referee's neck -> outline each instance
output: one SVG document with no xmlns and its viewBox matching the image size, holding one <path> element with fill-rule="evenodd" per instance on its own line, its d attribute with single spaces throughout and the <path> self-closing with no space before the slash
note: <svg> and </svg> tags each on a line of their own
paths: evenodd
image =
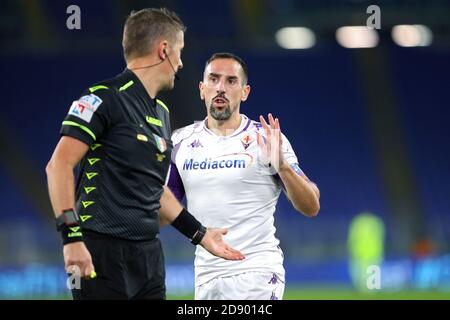
<svg viewBox="0 0 450 320">
<path fill-rule="evenodd" d="M 151 72 L 144 70 L 131 70 L 136 76 L 140 81 L 146 90 L 149 96 L 153 99 L 157 96 L 158 92 L 159 92 L 155 77 L 156 75 L 151 74 Z"/>
<path fill-rule="evenodd" d="M 127 68 L 133 72 L 140 81 L 144 87 L 151 98 L 154 99 L 157 95 L 160 90 L 160 83 L 162 78 L 164 78 L 163 72 L 160 68 L 160 62 L 158 61 L 149 61 L 149 59 L 137 58 L 132 60 L 127 63 Z M 162 62 L 165 60 L 160 61 Z"/>
</svg>

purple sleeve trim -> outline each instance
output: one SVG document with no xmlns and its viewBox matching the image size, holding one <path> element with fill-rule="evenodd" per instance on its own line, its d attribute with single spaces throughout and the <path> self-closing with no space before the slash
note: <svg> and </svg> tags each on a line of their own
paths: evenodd
<svg viewBox="0 0 450 320">
<path fill-rule="evenodd" d="M 180 202 L 182 201 L 185 194 L 185 191 L 183 183 L 181 177 L 175 164 L 172 161 L 170 169 L 170 174 L 169 179 L 167 184 L 168 186 L 175 196 Z"/>
<path fill-rule="evenodd" d="M 175 145 L 173 149 L 171 154 L 171 158 L 172 164 L 176 163 L 175 159 L 181 145 L 181 142 L 180 142 L 176 145 Z"/>
</svg>

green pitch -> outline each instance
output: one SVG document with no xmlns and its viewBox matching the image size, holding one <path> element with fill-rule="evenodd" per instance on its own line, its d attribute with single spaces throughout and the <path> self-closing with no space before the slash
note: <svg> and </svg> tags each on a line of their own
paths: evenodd
<svg viewBox="0 0 450 320">
<path fill-rule="evenodd" d="M 411 291 L 389 292 L 369 292 L 367 293 L 357 292 L 349 288 L 329 287 L 331 288 L 319 287 L 304 287 L 298 288 L 292 287 L 286 289 L 284 296 L 284 300 L 450 300 L 450 292 L 426 291 Z M 169 291 L 166 299 L 173 300 L 191 300 L 194 298 L 194 294 L 179 296 L 171 295 Z"/>
<path fill-rule="evenodd" d="M 322 288 L 292 288 L 285 291 L 284 300 L 303 300 L 307 299 L 311 300 L 450 300 L 450 292 L 415 291 L 385 292 L 366 292 L 368 293 L 359 292 L 349 289 L 330 288 L 326 289 Z"/>
<path fill-rule="evenodd" d="M 450 300 L 450 292 L 430 291 L 412 291 L 390 292 L 370 292 L 366 293 L 358 292 L 347 287 L 330 287 L 320 286 L 308 287 L 304 286 L 300 287 L 292 287 L 286 288 L 284 295 L 284 300 Z M 46 299 L 55 300 L 72 300 L 71 294 L 55 296 L 33 296 L 15 297 L 15 299 L 33 299 L 42 300 Z M 167 300 L 194 300 L 194 293 L 182 295 L 175 295 L 170 293 L 170 290 L 167 294 Z"/>
</svg>

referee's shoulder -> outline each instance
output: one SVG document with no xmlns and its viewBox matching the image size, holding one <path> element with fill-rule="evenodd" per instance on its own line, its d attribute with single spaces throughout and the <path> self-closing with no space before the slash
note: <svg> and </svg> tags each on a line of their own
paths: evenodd
<svg viewBox="0 0 450 320">
<path fill-rule="evenodd" d="M 80 100 L 86 100 L 90 101 L 94 100 L 99 102 L 97 106 L 104 105 L 104 101 L 109 103 L 115 101 L 114 97 L 116 94 L 115 86 L 114 86 L 108 81 L 100 81 L 88 86 L 82 93 Z"/>
<path fill-rule="evenodd" d="M 120 92 L 120 87 L 123 85 L 121 79 L 118 77 L 100 81 L 93 84 L 88 87 L 86 91 L 90 94 L 108 96 L 116 94 Z"/>
</svg>

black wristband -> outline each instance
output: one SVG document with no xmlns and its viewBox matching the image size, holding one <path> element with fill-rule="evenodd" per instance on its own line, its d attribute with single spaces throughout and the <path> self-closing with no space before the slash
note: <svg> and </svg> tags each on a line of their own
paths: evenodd
<svg viewBox="0 0 450 320">
<path fill-rule="evenodd" d="M 72 226 L 70 227 L 66 226 L 62 226 L 60 230 L 61 235 L 62 237 L 63 245 L 70 243 L 81 241 L 83 241 L 83 236 L 81 228 L 81 226 L 77 225 L 79 226 Z"/>
<path fill-rule="evenodd" d="M 207 231 L 207 228 L 203 226 L 200 226 L 200 227 L 193 237 L 191 241 L 192 244 L 197 245 L 199 244 L 205 235 Z"/>
<path fill-rule="evenodd" d="M 191 214 L 184 208 L 183 209 L 177 217 L 171 224 L 171 225 L 188 238 L 192 240 L 194 236 L 199 230 L 202 226 L 200 222 Z"/>
</svg>

